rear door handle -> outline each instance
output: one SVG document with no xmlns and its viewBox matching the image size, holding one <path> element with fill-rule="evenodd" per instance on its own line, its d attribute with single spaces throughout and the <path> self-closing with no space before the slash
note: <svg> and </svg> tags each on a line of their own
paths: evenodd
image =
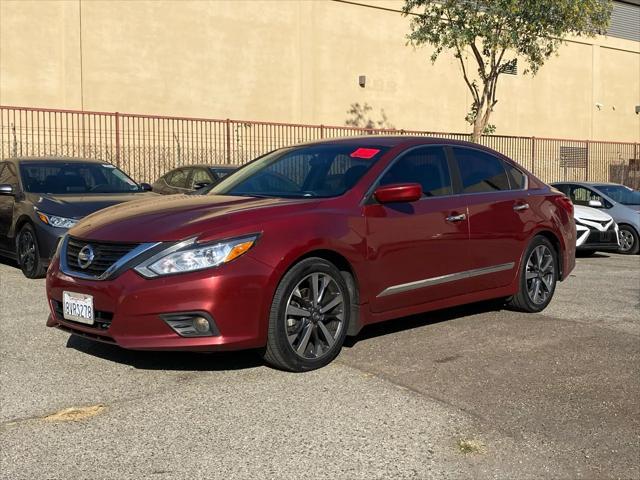
<svg viewBox="0 0 640 480">
<path fill-rule="evenodd" d="M 446 217 L 446 221 L 449 222 L 457 222 L 462 221 L 466 219 L 466 214 L 460 214 L 458 215 L 454 215 Z"/>
<path fill-rule="evenodd" d="M 523 211 L 529 209 L 529 207 L 530 207 L 528 203 L 521 203 L 523 204 L 518 204 L 513 206 L 513 210 L 516 211 Z"/>
</svg>

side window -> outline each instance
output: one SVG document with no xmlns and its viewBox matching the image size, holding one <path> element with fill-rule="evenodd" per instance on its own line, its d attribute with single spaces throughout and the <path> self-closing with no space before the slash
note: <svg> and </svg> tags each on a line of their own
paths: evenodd
<svg viewBox="0 0 640 480">
<path fill-rule="evenodd" d="M 231 173 L 231 170 L 220 169 L 216 169 L 212 171 L 214 172 L 218 179 L 222 179 L 224 178 Z"/>
<path fill-rule="evenodd" d="M 450 174 L 445 153 L 443 147 L 424 147 L 412 151 L 406 154 L 396 161 L 384 175 L 380 181 L 380 185 L 387 185 L 397 183 L 417 183 L 421 184 L 423 190 L 423 194 L 428 197 L 448 195 L 453 193 Z"/>
<path fill-rule="evenodd" d="M 180 169 L 175 171 L 167 181 L 170 186 L 181 188 L 186 188 L 188 176 L 188 170 L 184 169 Z"/>
<path fill-rule="evenodd" d="M 194 170 L 191 183 L 194 186 L 199 183 L 211 183 L 212 179 L 210 175 L 206 170 L 199 168 Z"/>
<path fill-rule="evenodd" d="M 526 186 L 526 175 L 520 170 L 514 166 L 507 162 L 503 162 L 505 168 L 507 172 L 509 178 L 509 182 L 512 190 L 523 190 Z"/>
<path fill-rule="evenodd" d="M 587 188 L 580 186 L 572 187 L 570 194 L 570 198 L 574 204 L 579 205 L 585 206 L 589 206 L 589 201 L 592 200 L 600 201 L 605 206 L 605 202 L 603 198 L 595 192 Z"/>
<path fill-rule="evenodd" d="M 6 162 L 0 166 L 0 184 L 8 184 L 13 187 L 14 191 L 18 189 L 18 179 L 13 164 L 9 163 L 10 162 Z"/>
<path fill-rule="evenodd" d="M 484 152 L 470 148 L 454 147 L 453 149 L 460 172 L 462 181 L 463 193 L 477 193 L 501 191 L 510 189 L 509 181 L 502 161 L 498 158 Z"/>
</svg>

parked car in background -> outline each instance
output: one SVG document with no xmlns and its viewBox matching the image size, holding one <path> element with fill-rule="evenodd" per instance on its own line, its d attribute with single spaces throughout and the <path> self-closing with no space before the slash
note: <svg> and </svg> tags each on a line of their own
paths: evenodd
<svg viewBox="0 0 640 480">
<path fill-rule="evenodd" d="M 96 160 L 60 158 L 14 158 L 0 161 L 0 255 L 16 259 L 25 276 L 35 278 L 43 276 L 60 238 L 81 219 L 88 215 L 108 206 L 152 195 L 150 185 L 137 183 L 112 164 Z M 96 261 L 107 261 L 96 257 Z"/>
<path fill-rule="evenodd" d="M 637 254 L 640 250 L 640 192 L 620 184 L 600 182 L 558 182 L 551 184 L 568 196 L 575 205 L 589 206 L 603 210 L 612 217 L 618 225 L 619 231 L 619 252 L 625 254 Z"/>
<path fill-rule="evenodd" d="M 567 278 L 574 267 L 576 235 L 571 201 L 501 154 L 480 145 L 437 138 L 388 136 L 332 140 L 279 149 L 246 165 L 214 187 L 208 195 L 181 196 L 114 207 L 74 226 L 66 236 L 47 276 L 47 294 L 51 309 L 48 326 L 133 349 L 220 350 L 260 348 L 268 364 L 297 372 L 322 367 L 338 355 L 347 334 L 355 335 L 364 325 L 435 309 L 493 298 L 505 298 L 514 309 L 539 313 L 551 302 L 557 281 Z M 107 260 L 94 264 L 85 254 L 92 251 L 108 252 Z"/>
<path fill-rule="evenodd" d="M 601 210 L 595 208 L 578 205 L 574 205 L 574 216 L 577 232 L 576 249 L 586 255 L 594 253 L 597 251 L 615 251 L 619 250 L 619 233 L 618 226 L 611 216 Z"/>
<path fill-rule="evenodd" d="M 218 183 L 225 177 L 234 171 L 236 167 L 225 165 L 191 165 L 174 169 L 168 172 L 153 183 L 152 190 L 157 193 L 164 194 L 180 194 L 189 193 Z"/>
</svg>

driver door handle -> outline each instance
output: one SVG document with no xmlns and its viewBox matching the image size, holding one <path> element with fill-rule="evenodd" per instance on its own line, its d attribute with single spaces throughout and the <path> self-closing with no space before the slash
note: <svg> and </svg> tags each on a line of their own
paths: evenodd
<svg viewBox="0 0 640 480">
<path fill-rule="evenodd" d="M 513 206 L 513 210 L 516 211 L 523 211 L 529 209 L 529 204 L 527 203 L 520 203 L 522 204 L 517 204 Z"/>
<path fill-rule="evenodd" d="M 446 217 L 446 221 L 449 222 L 457 222 L 462 221 L 466 219 L 466 214 L 462 213 L 464 214 L 454 215 L 453 215 Z"/>
</svg>

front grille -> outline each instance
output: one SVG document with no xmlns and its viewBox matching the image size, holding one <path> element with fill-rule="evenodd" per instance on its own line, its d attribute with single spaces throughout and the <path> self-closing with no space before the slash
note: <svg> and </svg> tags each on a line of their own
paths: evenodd
<svg viewBox="0 0 640 480">
<path fill-rule="evenodd" d="M 598 231 L 591 229 L 590 233 L 586 243 L 592 244 L 605 243 L 617 243 L 617 237 L 616 233 L 614 229 L 610 229 L 606 231 L 602 232 L 603 231 Z"/>
<path fill-rule="evenodd" d="M 87 325 L 72 321 L 64 318 L 63 303 L 56 300 L 51 300 L 55 311 L 56 316 L 56 320 L 58 320 L 80 325 L 87 327 L 98 328 L 96 329 L 104 330 L 108 329 L 111 324 L 113 318 L 113 314 L 112 312 L 97 310 L 94 309 L 94 325 L 92 326 Z"/>
<path fill-rule="evenodd" d="M 138 244 L 101 242 L 85 241 L 69 237 L 67 243 L 67 247 L 66 256 L 67 266 L 70 270 L 98 277 L 104 273 L 111 266 L 125 255 L 138 246 Z M 94 253 L 94 259 L 88 267 L 83 270 L 78 263 L 78 255 L 81 249 L 87 245 L 90 245 Z"/>
</svg>

